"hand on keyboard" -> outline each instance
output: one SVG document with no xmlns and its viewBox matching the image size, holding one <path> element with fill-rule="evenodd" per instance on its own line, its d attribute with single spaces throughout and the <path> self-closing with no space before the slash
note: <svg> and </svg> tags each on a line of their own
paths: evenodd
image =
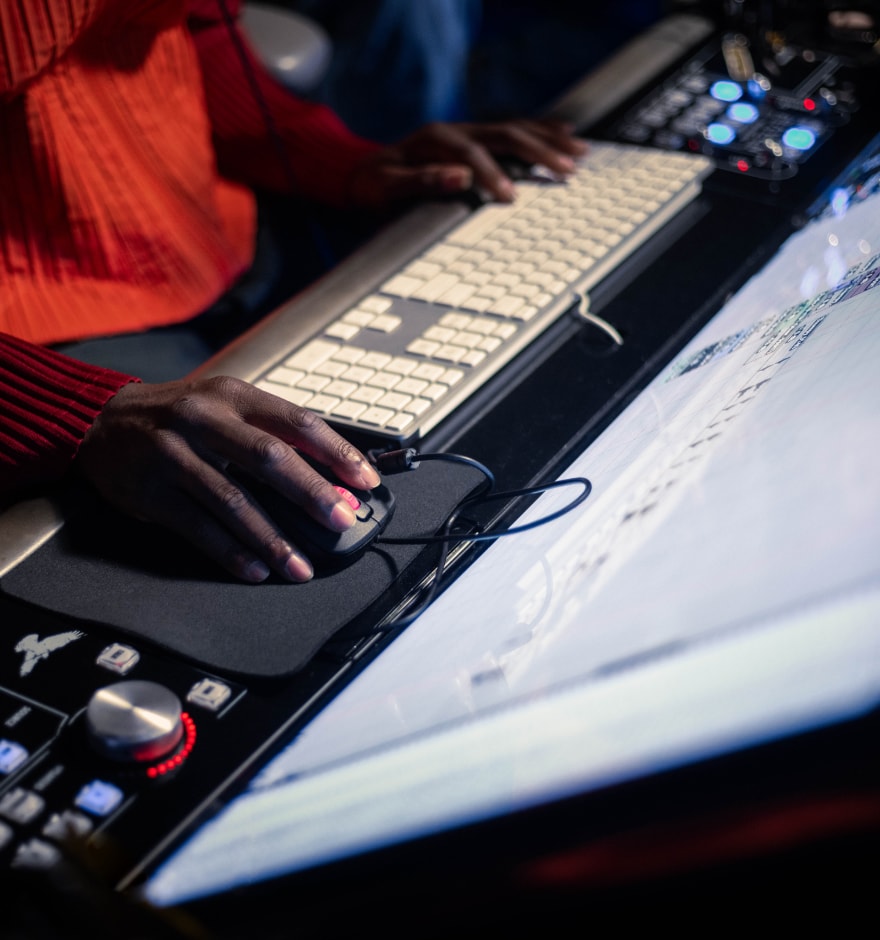
<svg viewBox="0 0 880 940">
<path fill-rule="evenodd" d="M 315 415 L 230 377 L 153 384 L 129 384 L 108 402 L 82 442 L 77 461 L 82 472 L 113 505 L 139 518 L 164 525 L 185 538 L 235 576 L 251 583 L 265 580 L 271 569 L 290 581 L 309 580 L 313 568 L 262 510 L 225 472 L 230 465 L 241 468 L 304 508 L 310 516 L 333 531 L 343 532 L 356 523 L 355 513 L 338 491 L 297 454 L 297 447 L 328 468 L 349 487 L 368 490 L 379 484 L 379 477 L 363 456 Z"/>
<path fill-rule="evenodd" d="M 515 198 L 515 188 L 494 157 L 515 157 L 529 164 L 541 164 L 556 174 L 567 175 L 575 170 L 574 159 L 586 154 L 587 144 L 573 136 L 568 125 L 555 121 L 513 120 L 491 124 L 429 124 L 397 144 L 385 148 L 367 159 L 351 176 L 349 191 L 352 201 L 361 207 L 380 208 L 406 199 L 460 192 L 477 186 L 495 200 L 508 203 Z"/>
</svg>

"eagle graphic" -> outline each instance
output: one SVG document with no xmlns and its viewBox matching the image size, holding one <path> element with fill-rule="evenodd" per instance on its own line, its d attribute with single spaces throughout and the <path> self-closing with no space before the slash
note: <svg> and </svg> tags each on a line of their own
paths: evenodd
<svg viewBox="0 0 880 940">
<path fill-rule="evenodd" d="M 50 653 L 69 644 L 73 641 L 80 639 L 85 634 L 80 631 L 69 631 L 50 636 L 41 641 L 36 633 L 30 634 L 21 639 L 15 647 L 15 651 L 25 655 L 20 670 L 20 676 L 24 677 L 31 673 L 39 661 L 48 658 Z"/>
</svg>

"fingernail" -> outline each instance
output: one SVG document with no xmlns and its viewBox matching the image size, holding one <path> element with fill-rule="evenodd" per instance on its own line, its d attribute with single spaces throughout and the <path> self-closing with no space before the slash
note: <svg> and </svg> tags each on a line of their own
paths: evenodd
<svg viewBox="0 0 880 940">
<path fill-rule="evenodd" d="M 270 574 L 270 569 L 262 561 L 256 560 L 248 565 L 244 573 L 247 580 L 254 582 L 261 582 L 267 579 Z"/>
<path fill-rule="evenodd" d="M 503 180 L 498 182 L 498 192 L 502 199 L 510 202 L 515 201 L 516 195 L 516 190 L 514 184 L 509 180 Z"/>
<path fill-rule="evenodd" d="M 372 465 L 365 461 L 361 461 L 359 467 L 359 472 L 364 488 L 368 489 L 372 489 L 380 484 L 381 479 L 377 471 Z"/>
<path fill-rule="evenodd" d="M 460 192 L 467 189 L 471 184 L 473 179 L 473 175 L 471 171 L 465 168 L 442 168 L 437 171 L 436 178 L 437 184 L 444 192 Z"/>
<path fill-rule="evenodd" d="M 342 531 L 346 530 L 356 523 L 356 516 L 350 505 L 342 499 L 335 504 L 331 511 L 329 520 L 331 528 L 337 531 Z"/>
<path fill-rule="evenodd" d="M 285 573 L 291 580 L 300 582 L 310 580 L 313 576 L 314 572 L 312 567 L 306 558 L 295 553 L 290 555 L 285 565 Z"/>
<path fill-rule="evenodd" d="M 575 162 L 570 158 L 564 155 L 558 157 L 558 163 L 559 169 L 563 172 L 570 173 L 575 170 Z"/>
</svg>

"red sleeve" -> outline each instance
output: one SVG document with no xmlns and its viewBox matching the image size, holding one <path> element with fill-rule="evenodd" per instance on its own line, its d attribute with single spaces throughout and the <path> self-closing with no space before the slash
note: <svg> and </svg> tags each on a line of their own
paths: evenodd
<svg viewBox="0 0 880 940">
<path fill-rule="evenodd" d="M 278 83 L 255 57 L 240 29 L 232 30 L 224 20 L 218 0 L 189 0 L 189 22 L 203 74 L 207 106 L 220 170 L 224 175 L 250 185 L 289 193 L 292 185 L 299 194 L 335 205 L 345 205 L 348 174 L 366 157 L 381 146 L 353 134 L 328 107 L 298 99 Z M 268 123 L 274 127 L 285 151 L 293 180 L 284 166 Z M 237 15 L 238 0 L 225 0 L 232 16 Z"/>
<path fill-rule="evenodd" d="M 121 373 L 86 364 L 0 332 L 0 496 L 10 496 L 25 487 L 58 479 L 67 471 L 86 432 L 108 400 L 124 385 L 137 380 Z"/>
<path fill-rule="evenodd" d="M 53 62 L 63 56 L 83 30 L 94 21 L 105 5 L 104 0 L 45 0 L 41 3 L 0 2 L 0 97 L 13 95 L 28 81 L 32 79 Z"/>
</svg>

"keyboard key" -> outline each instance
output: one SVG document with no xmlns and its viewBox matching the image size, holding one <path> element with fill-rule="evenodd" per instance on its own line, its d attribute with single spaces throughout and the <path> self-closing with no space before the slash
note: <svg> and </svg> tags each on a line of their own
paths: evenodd
<svg viewBox="0 0 880 940">
<path fill-rule="evenodd" d="M 406 298 L 410 297 L 413 293 L 421 287 L 424 282 L 422 280 L 401 274 L 391 278 L 381 287 L 383 293 Z"/>
<path fill-rule="evenodd" d="M 343 316 L 342 320 L 347 323 L 362 327 L 369 325 L 375 318 L 376 314 L 360 308 L 350 311 Z"/>
<path fill-rule="evenodd" d="M 322 414 L 330 414 L 340 403 L 340 399 L 336 397 L 323 394 L 315 394 L 309 403 L 309 409 Z"/>
<path fill-rule="evenodd" d="M 343 380 L 353 382 L 359 385 L 367 382 L 375 375 L 375 370 L 359 366 L 351 366 L 344 371 L 340 376 Z"/>
<path fill-rule="evenodd" d="M 445 371 L 442 366 L 426 363 L 420 363 L 417 367 L 410 375 L 414 378 L 420 378 L 432 382 L 436 381 Z"/>
<path fill-rule="evenodd" d="M 395 391 L 385 394 L 377 403 L 378 406 L 392 409 L 396 411 L 403 409 L 410 401 L 412 396 L 400 394 Z"/>
<path fill-rule="evenodd" d="M 402 322 L 401 318 L 387 314 L 377 316 L 370 324 L 368 329 L 386 333 L 390 333 L 397 329 Z"/>
<path fill-rule="evenodd" d="M 332 356 L 332 360 L 346 363 L 352 365 L 360 362 L 364 365 L 369 365 L 364 360 L 368 354 L 361 348 L 354 346 L 345 346 L 339 348 Z"/>
<path fill-rule="evenodd" d="M 451 344 L 447 344 L 440 347 L 434 355 L 434 358 L 440 361 L 454 363 L 460 362 L 462 358 L 468 351 L 465 347 Z"/>
<path fill-rule="evenodd" d="M 329 413 L 334 417 L 350 420 L 355 420 L 366 410 L 367 406 L 365 403 L 360 403 L 356 401 L 342 401 Z"/>
<path fill-rule="evenodd" d="M 257 383 L 257 387 L 287 401 L 292 404 L 300 406 L 306 406 L 313 396 L 313 393 L 303 389 L 281 385 L 269 382 L 265 380 L 262 380 Z"/>
<path fill-rule="evenodd" d="M 297 387 L 314 392 L 319 392 L 329 385 L 331 380 L 330 378 L 316 373 L 313 373 L 306 376 L 297 383 Z"/>
<path fill-rule="evenodd" d="M 322 340 L 314 340 L 289 357 L 285 362 L 286 367 L 302 370 L 307 373 L 316 366 L 324 361 L 340 350 L 340 345 Z"/>
<path fill-rule="evenodd" d="M 388 354 L 377 352 L 369 352 L 353 361 L 364 367 L 375 369 L 384 369 L 386 365 L 390 362 L 392 357 Z"/>
<path fill-rule="evenodd" d="M 413 378 L 405 378 L 399 382 L 395 388 L 395 392 L 403 394 L 414 395 L 420 395 L 429 384 L 427 381 Z"/>
<path fill-rule="evenodd" d="M 357 384 L 340 380 L 336 380 L 329 384 L 324 390 L 324 394 L 336 396 L 342 398 L 346 398 L 358 388 Z"/>
<path fill-rule="evenodd" d="M 385 392 L 384 389 L 372 386 L 364 385 L 357 388 L 350 396 L 350 400 L 364 403 L 369 405 L 374 404 L 379 400 Z"/>
<path fill-rule="evenodd" d="M 294 385 L 306 375 L 303 371 L 291 369 L 283 365 L 272 370 L 267 377 L 268 381 L 283 385 Z"/>
<path fill-rule="evenodd" d="M 382 297 L 378 295 L 371 295 L 360 302 L 359 307 L 363 310 L 378 314 L 386 312 L 392 306 L 393 301 L 386 297 Z"/>
<path fill-rule="evenodd" d="M 332 359 L 324 362 L 317 366 L 314 370 L 314 374 L 325 376 L 332 378 L 337 378 L 350 368 L 346 363 Z"/>
<path fill-rule="evenodd" d="M 325 328 L 325 335 L 335 338 L 345 340 L 350 340 L 360 332 L 360 327 L 354 324 L 348 323 L 342 321 L 338 321 Z"/>
<path fill-rule="evenodd" d="M 418 361 L 403 357 L 396 357 L 391 360 L 386 367 L 386 371 L 402 375 L 408 375 L 418 366 Z"/>
<path fill-rule="evenodd" d="M 433 356 L 441 344 L 436 341 L 431 341 L 424 339 L 418 339 L 409 344 L 405 350 L 413 355 L 428 357 Z"/>
<path fill-rule="evenodd" d="M 378 426 L 385 426 L 393 418 L 395 413 L 391 409 L 376 407 L 370 407 L 359 416 L 359 420 L 367 425 Z"/>
</svg>

